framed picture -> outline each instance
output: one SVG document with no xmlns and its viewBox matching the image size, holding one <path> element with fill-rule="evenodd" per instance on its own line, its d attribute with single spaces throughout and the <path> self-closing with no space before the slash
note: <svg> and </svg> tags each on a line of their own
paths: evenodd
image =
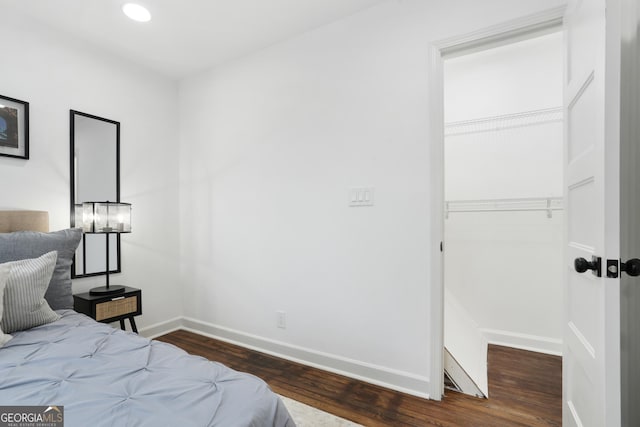
<svg viewBox="0 0 640 427">
<path fill-rule="evenodd" d="M 24 159 L 29 159 L 29 103 L 0 95 L 0 156 L 12 157 Z"/>
</svg>

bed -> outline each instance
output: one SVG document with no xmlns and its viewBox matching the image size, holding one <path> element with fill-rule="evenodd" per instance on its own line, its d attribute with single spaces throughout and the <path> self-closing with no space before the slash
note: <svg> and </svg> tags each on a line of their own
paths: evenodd
<svg viewBox="0 0 640 427">
<path fill-rule="evenodd" d="M 147 339 L 98 322 L 72 310 L 71 285 L 69 269 L 80 231 L 73 230 L 45 233 L 46 213 L 21 213 L 0 211 L 0 293 L 3 297 L 0 326 L 3 331 L 12 334 L 10 339 L 0 331 L 0 371 L 0 405 L 62 407 L 65 427 L 84 426 L 257 426 L 291 427 L 295 425 L 280 398 L 272 392 L 264 381 L 252 375 L 235 371 L 221 364 L 191 355 L 172 345 Z M 30 288 L 40 289 L 40 301 L 43 293 L 49 309 L 22 307 L 23 301 L 14 294 Z M 23 276 L 33 281 L 22 286 Z M 29 269 L 41 269 L 34 276 Z M 16 231 L 27 228 L 40 231 Z M 28 217 L 29 225 L 20 220 Z"/>
</svg>

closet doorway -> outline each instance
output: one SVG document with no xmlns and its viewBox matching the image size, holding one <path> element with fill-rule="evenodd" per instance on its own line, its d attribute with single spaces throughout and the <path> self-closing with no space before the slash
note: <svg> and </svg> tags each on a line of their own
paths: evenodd
<svg viewBox="0 0 640 427">
<path fill-rule="evenodd" d="M 558 355 L 562 352 L 563 314 L 563 240 L 564 228 L 563 205 L 563 36 L 558 26 L 545 32 L 503 41 L 497 45 L 461 52 L 444 57 L 444 248 L 444 316 L 445 376 L 447 386 L 470 394 L 488 396 L 487 365 L 487 344 L 495 344 Z"/>
</svg>

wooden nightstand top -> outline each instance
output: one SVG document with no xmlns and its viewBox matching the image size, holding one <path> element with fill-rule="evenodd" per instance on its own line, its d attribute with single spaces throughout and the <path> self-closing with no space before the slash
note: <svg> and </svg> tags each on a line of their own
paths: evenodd
<svg viewBox="0 0 640 427">
<path fill-rule="evenodd" d="M 136 294 L 140 294 L 141 290 L 136 288 L 130 287 L 125 287 L 124 292 L 122 293 L 107 295 L 92 295 L 88 292 L 81 293 L 73 295 L 74 299 L 80 299 L 93 302 L 108 301 L 122 297 L 127 297 Z"/>
</svg>

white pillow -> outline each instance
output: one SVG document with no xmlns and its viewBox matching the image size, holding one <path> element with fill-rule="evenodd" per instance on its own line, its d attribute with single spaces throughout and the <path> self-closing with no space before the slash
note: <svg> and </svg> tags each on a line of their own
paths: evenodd
<svg viewBox="0 0 640 427">
<path fill-rule="evenodd" d="M 10 262 L 3 264 L 11 267 L 11 271 L 5 288 L 3 305 L 4 309 L 0 323 L 0 328 L 6 333 L 11 333 L 59 320 L 60 316 L 51 309 L 44 297 L 55 267 L 57 258 L 57 251 L 52 251 L 37 258 Z"/>
<path fill-rule="evenodd" d="M 2 318 L 3 308 L 3 298 L 6 285 L 11 271 L 11 267 L 6 264 L 0 264 L 0 319 Z M 4 333 L 0 327 L 0 348 L 8 341 L 12 338 L 12 336 Z"/>
</svg>

